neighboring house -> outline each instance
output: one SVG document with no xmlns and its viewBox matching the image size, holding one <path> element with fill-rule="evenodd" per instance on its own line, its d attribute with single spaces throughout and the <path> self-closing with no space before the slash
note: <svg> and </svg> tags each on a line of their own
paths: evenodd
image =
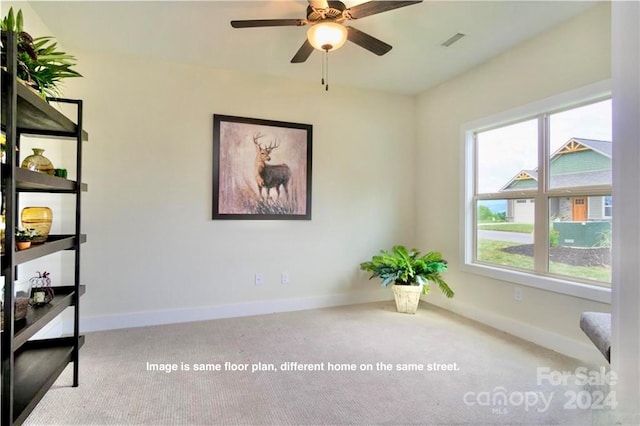
<svg viewBox="0 0 640 426">
<path fill-rule="evenodd" d="M 611 167 L 612 145 L 610 141 L 572 138 L 563 145 L 551 156 L 550 165 L 550 188 L 560 188 L 583 187 L 606 185 L 610 186 L 612 181 Z M 569 221 L 611 220 L 612 200 L 611 196 L 577 196 L 552 198 L 550 205 L 550 215 L 554 220 Z M 518 200 L 508 200 L 507 211 L 507 217 L 509 221 L 526 223 L 534 223 L 534 199 L 520 199 Z M 505 192 L 536 188 L 538 184 L 538 171 L 534 170 L 522 170 L 499 190 Z"/>
</svg>

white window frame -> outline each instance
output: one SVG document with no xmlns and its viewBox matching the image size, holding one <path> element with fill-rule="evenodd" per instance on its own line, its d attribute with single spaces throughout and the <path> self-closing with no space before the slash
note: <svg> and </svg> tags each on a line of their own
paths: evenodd
<svg viewBox="0 0 640 426">
<path fill-rule="evenodd" d="M 475 133 L 501 127 L 534 118 L 542 114 L 571 109 L 611 98 L 612 87 L 611 80 L 605 80 L 557 95 L 488 117 L 466 123 L 461 126 L 462 154 L 462 167 L 464 174 L 461 184 L 461 203 L 463 210 L 460 229 L 461 264 L 463 271 L 517 284 L 605 303 L 611 303 L 611 288 L 586 283 L 565 278 L 537 274 L 533 272 L 508 269 L 504 267 L 478 263 L 474 262 L 475 252 L 475 239 L 476 209 L 474 204 L 475 166 Z M 536 205 L 536 221 L 548 222 L 548 212 L 544 211 L 545 203 L 540 200 Z M 538 153 L 539 166 L 544 172 L 548 155 L 545 148 Z M 548 247 L 547 235 L 535 235 L 535 247 Z M 532 194 L 523 192 L 521 198 L 531 198 Z M 583 195 L 606 195 L 591 192 Z M 544 120 L 541 126 L 548 126 L 548 121 Z M 539 134 L 546 130 L 540 127 Z"/>
</svg>

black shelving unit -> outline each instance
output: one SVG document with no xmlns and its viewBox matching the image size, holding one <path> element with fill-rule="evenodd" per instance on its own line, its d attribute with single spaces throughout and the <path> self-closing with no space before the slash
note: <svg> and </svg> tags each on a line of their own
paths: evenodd
<svg viewBox="0 0 640 426">
<path fill-rule="evenodd" d="M 2 167 L 2 192 L 5 203 L 5 232 L 4 243 L 5 251 L 1 258 L 2 274 L 5 280 L 3 314 L 4 329 L 1 334 L 2 387 L 0 418 L 2 426 L 22 423 L 69 363 L 73 363 L 73 387 L 78 386 L 79 380 L 78 368 L 79 350 L 85 338 L 79 334 L 79 298 L 85 291 L 85 286 L 80 284 L 80 247 L 86 240 L 86 235 L 81 234 L 81 196 L 88 186 L 82 183 L 82 143 L 89 138 L 82 125 L 82 101 L 78 100 L 56 98 L 49 101 L 75 104 L 78 117 L 73 121 L 47 103 L 37 94 L 17 81 L 16 41 L 14 35 L 9 32 L 6 47 L 7 67 L 1 71 L 2 91 L 2 104 L 1 125 L 6 137 L 6 160 Z M 15 230 L 18 223 L 18 203 L 19 193 L 39 192 L 69 194 L 75 197 L 75 233 L 67 235 L 50 235 L 45 243 L 20 251 L 15 249 Z M 51 303 L 42 307 L 29 307 L 27 317 L 15 322 L 14 283 L 17 277 L 17 265 L 62 251 L 72 249 L 75 253 L 73 285 L 55 287 L 55 296 Z M 68 139 L 76 142 L 76 181 L 20 169 L 16 152 L 21 135 L 34 135 Z M 74 307 L 74 336 L 43 340 L 29 340 L 40 330 L 68 307 Z"/>
</svg>

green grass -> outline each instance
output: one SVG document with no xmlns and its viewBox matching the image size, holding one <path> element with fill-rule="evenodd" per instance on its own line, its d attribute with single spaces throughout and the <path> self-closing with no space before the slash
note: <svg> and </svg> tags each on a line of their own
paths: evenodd
<svg viewBox="0 0 640 426">
<path fill-rule="evenodd" d="M 513 254 L 502 251 L 503 248 L 514 246 L 519 244 L 510 242 L 485 239 L 478 239 L 478 252 L 477 254 L 478 260 L 489 263 L 508 266 L 521 269 L 533 270 L 533 258 L 525 255 Z"/>
<path fill-rule="evenodd" d="M 504 222 L 502 223 L 493 223 L 479 224 L 478 229 L 484 230 L 503 231 L 507 232 L 526 233 L 532 233 L 534 229 L 534 225 L 526 223 L 516 223 Z"/>
<path fill-rule="evenodd" d="M 519 245 L 516 243 L 484 239 L 478 240 L 478 260 L 489 263 L 527 270 L 533 270 L 533 258 L 525 255 L 513 254 L 502 251 L 503 248 Z M 581 278 L 607 283 L 611 283 L 611 268 L 600 266 L 574 266 L 556 262 L 550 262 L 549 268 L 551 273 L 570 277 Z"/>
<path fill-rule="evenodd" d="M 609 284 L 611 283 L 611 267 L 598 267 L 594 266 L 586 267 L 573 266 L 557 262 L 550 262 L 549 268 L 551 273 L 562 275 L 566 275 L 573 277 L 586 278 L 586 279 L 598 281 Z"/>
</svg>

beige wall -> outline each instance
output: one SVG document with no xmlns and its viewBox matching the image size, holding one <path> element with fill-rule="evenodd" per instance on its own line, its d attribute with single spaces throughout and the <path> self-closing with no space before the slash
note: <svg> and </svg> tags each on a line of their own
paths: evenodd
<svg viewBox="0 0 640 426">
<path fill-rule="evenodd" d="M 523 302 L 514 301 L 514 284 L 461 272 L 460 217 L 464 210 L 461 198 L 463 144 L 461 138 L 461 126 L 465 123 L 486 117 L 592 83 L 610 78 L 610 10 L 608 4 L 601 4 L 563 25 L 517 46 L 470 71 L 422 94 L 418 99 L 418 146 L 416 176 L 418 194 L 417 229 L 418 245 L 430 249 L 439 248 L 451 262 L 447 278 L 457 291 L 455 299 L 447 300 L 438 295 L 432 298 L 432 302 L 559 350 L 567 340 L 585 344 L 585 350 L 592 351 L 578 326 L 580 314 L 586 310 L 609 311 L 611 306 L 528 287 L 523 288 Z"/>
<path fill-rule="evenodd" d="M 84 179 L 90 186 L 84 198 L 84 228 L 89 238 L 83 252 L 83 278 L 88 288 L 82 311 L 85 317 L 128 315 L 132 325 L 194 318 L 192 309 L 197 309 L 196 318 L 215 316 L 221 306 L 230 307 L 230 315 L 282 310 L 284 299 L 290 308 L 392 297 L 360 272 L 357 266 L 381 248 L 412 238 L 414 215 L 412 163 L 414 144 L 414 100 L 409 97 L 334 87 L 327 93 L 320 86 L 126 57 L 77 52 L 83 78 L 69 84 L 69 94 L 85 99 L 85 123 L 91 139 L 85 146 Z M 313 146 L 312 221 L 212 221 L 212 117 L 213 113 L 313 124 Z M 254 273 L 264 273 L 266 285 L 254 286 Z M 279 284 L 282 271 L 290 273 L 290 285 Z M 99 321 L 85 324 L 103 327 Z"/>
</svg>

